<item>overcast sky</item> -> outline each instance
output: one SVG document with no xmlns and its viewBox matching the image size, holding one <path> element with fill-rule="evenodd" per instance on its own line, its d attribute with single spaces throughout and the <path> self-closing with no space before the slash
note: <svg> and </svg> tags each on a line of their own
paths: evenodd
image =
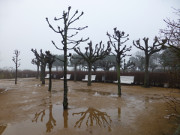
<svg viewBox="0 0 180 135">
<path fill-rule="evenodd" d="M 14 64 L 12 60 L 14 50 L 17 49 L 22 53 L 20 54 L 21 64 L 20 69 L 32 69 L 36 70 L 36 66 L 31 64 L 32 57 L 34 59 L 34 54 L 30 51 L 32 47 L 33 48 L 38 50 L 43 49 L 43 51 L 50 50 L 54 54 L 63 54 L 63 52 L 59 51 L 52 45 L 51 40 L 55 41 L 57 45 L 61 46 L 61 37 L 57 34 L 52 31 L 48 26 L 45 18 L 48 17 L 50 22 L 56 26 L 53 20 L 54 17 L 61 17 L 63 10 L 67 10 L 68 6 L 72 6 L 72 13 L 76 10 L 83 11 L 84 13 L 83 17 L 73 26 L 88 26 L 88 28 L 81 32 L 80 36 L 83 36 L 84 38 L 89 37 L 94 44 L 99 42 L 102 40 L 105 44 L 108 39 L 106 32 L 112 33 L 114 27 L 117 27 L 120 31 L 124 31 L 128 34 L 130 39 L 127 43 L 128 46 L 132 45 L 132 40 L 134 40 L 145 37 L 149 37 L 151 41 L 153 37 L 159 34 L 159 29 L 167 27 L 166 26 L 162 19 L 170 18 L 174 19 L 176 17 L 173 13 L 173 8 L 180 9 L 180 0 L 87 0 L 19 0 L 0 0 L 0 68 L 7 68 L 14 67 Z M 79 45 L 83 48 L 88 44 L 84 43 Z M 132 54 L 138 50 L 133 47 Z"/>
</svg>

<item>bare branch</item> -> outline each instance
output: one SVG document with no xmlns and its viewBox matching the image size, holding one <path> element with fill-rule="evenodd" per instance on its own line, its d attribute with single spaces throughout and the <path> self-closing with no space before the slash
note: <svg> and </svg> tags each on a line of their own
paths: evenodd
<svg viewBox="0 0 180 135">
<path fill-rule="evenodd" d="M 72 24 L 73 23 L 78 20 L 79 20 L 79 19 L 84 13 L 83 11 L 80 15 L 73 20 L 74 16 L 71 20 L 70 18 L 68 25 Z M 78 11 L 77 12 L 78 14 Z"/>
<path fill-rule="evenodd" d="M 69 28 L 69 30 L 79 30 L 77 31 L 82 30 L 89 27 L 87 26 L 83 27 L 73 28 Z"/>
<path fill-rule="evenodd" d="M 54 29 L 54 28 L 49 22 L 48 18 L 46 18 L 47 23 L 48 23 L 50 28 L 51 28 L 54 32 L 59 33 L 61 32 Z"/>
</svg>

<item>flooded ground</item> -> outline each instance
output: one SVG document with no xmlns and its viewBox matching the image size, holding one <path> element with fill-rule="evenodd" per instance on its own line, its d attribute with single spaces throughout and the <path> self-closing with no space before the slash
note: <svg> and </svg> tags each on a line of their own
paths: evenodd
<svg viewBox="0 0 180 135">
<path fill-rule="evenodd" d="M 174 133 L 179 125 L 178 126 L 179 121 L 172 116 L 176 115 L 174 110 L 169 105 L 166 97 L 172 97 L 178 99 L 180 98 L 180 92 L 176 89 L 160 88 L 154 87 L 146 89 L 140 86 L 122 86 L 122 97 L 117 96 L 117 84 L 101 83 L 94 83 L 89 88 L 85 82 L 78 82 L 68 81 L 68 85 L 69 93 L 68 91 L 69 108 L 67 111 L 63 111 L 62 101 L 63 103 L 63 81 L 59 80 L 53 80 L 52 93 L 48 92 L 48 85 L 41 86 L 41 82 L 35 79 L 19 79 L 17 85 L 14 85 L 14 80 L 0 80 L 0 135 L 57 135 L 61 134 L 66 135 L 120 135 L 170 135 Z M 177 105 L 176 110 L 180 109 Z"/>
</svg>

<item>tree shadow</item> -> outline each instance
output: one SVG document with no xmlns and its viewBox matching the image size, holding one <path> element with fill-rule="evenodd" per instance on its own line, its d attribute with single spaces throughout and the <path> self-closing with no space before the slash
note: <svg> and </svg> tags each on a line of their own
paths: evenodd
<svg viewBox="0 0 180 135">
<path fill-rule="evenodd" d="M 108 127 L 111 132 L 111 123 L 112 121 L 110 117 L 106 112 L 102 112 L 96 109 L 92 108 L 88 108 L 87 110 L 83 112 L 75 113 L 71 114 L 74 116 L 75 115 L 79 115 L 81 116 L 79 120 L 76 122 L 74 127 L 76 127 L 80 128 L 82 125 L 82 124 L 84 120 L 87 127 L 96 125 L 100 127 Z"/>
</svg>

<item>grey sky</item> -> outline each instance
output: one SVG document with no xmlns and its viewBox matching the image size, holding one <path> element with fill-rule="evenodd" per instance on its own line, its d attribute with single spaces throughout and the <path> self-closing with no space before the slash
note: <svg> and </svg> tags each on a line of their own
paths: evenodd
<svg viewBox="0 0 180 135">
<path fill-rule="evenodd" d="M 79 36 L 88 37 L 92 40 L 94 44 L 102 40 L 105 44 L 108 39 L 106 35 L 106 32 L 112 33 L 115 26 L 120 30 L 130 35 L 130 40 L 126 45 L 132 45 L 132 40 L 134 40 L 145 37 L 150 37 L 151 41 L 156 34 L 158 36 L 159 29 L 167 27 L 163 21 L 163 19 L 168 18 L 175 18 L 176 16 L 172 13 L 173 11 L 172 7 L 179 9 L 180 7 L 180 0 L 88 0 L 90 1 L 82 0 L 0 0 L 0 68 L 8 67 L 14 67 L 14 64 L 12 60 L 13 53 L 16 48 L 21 52 L 20 57 L 21 61 L 21 65 L 20 69 L 36 69 L 36 66 L 31 64 L 31 59 L 35 57 L 30 50 L 33 48 L 38 50 L 42 49 L 44 50 L 49 50 L 55 54 L 62 54 L 63 52 L 57 51 L 53 45 L 52 46 L 51 40 L 55 41 L 57 45 L 61 45 L 61 40 L 60 35 L 56 34 L 49 28 L 44 18 L 48 17 L 50 21 L 55 27 L 56 25 L 53 20 L 54 17 L 61 17 L 63 10 L 67 10 L 67 6 L 72 6 L 72 11 L 75 11 L 77 9 L 85 13 L 82 17 L 74 26 L 88 26 L 88 28 L 82 32 Z M 138 50 L 133 47 L 132 53 Z M 80 46 L 84 47 L 87 44 L 81 44 Z"/>
</svg>

